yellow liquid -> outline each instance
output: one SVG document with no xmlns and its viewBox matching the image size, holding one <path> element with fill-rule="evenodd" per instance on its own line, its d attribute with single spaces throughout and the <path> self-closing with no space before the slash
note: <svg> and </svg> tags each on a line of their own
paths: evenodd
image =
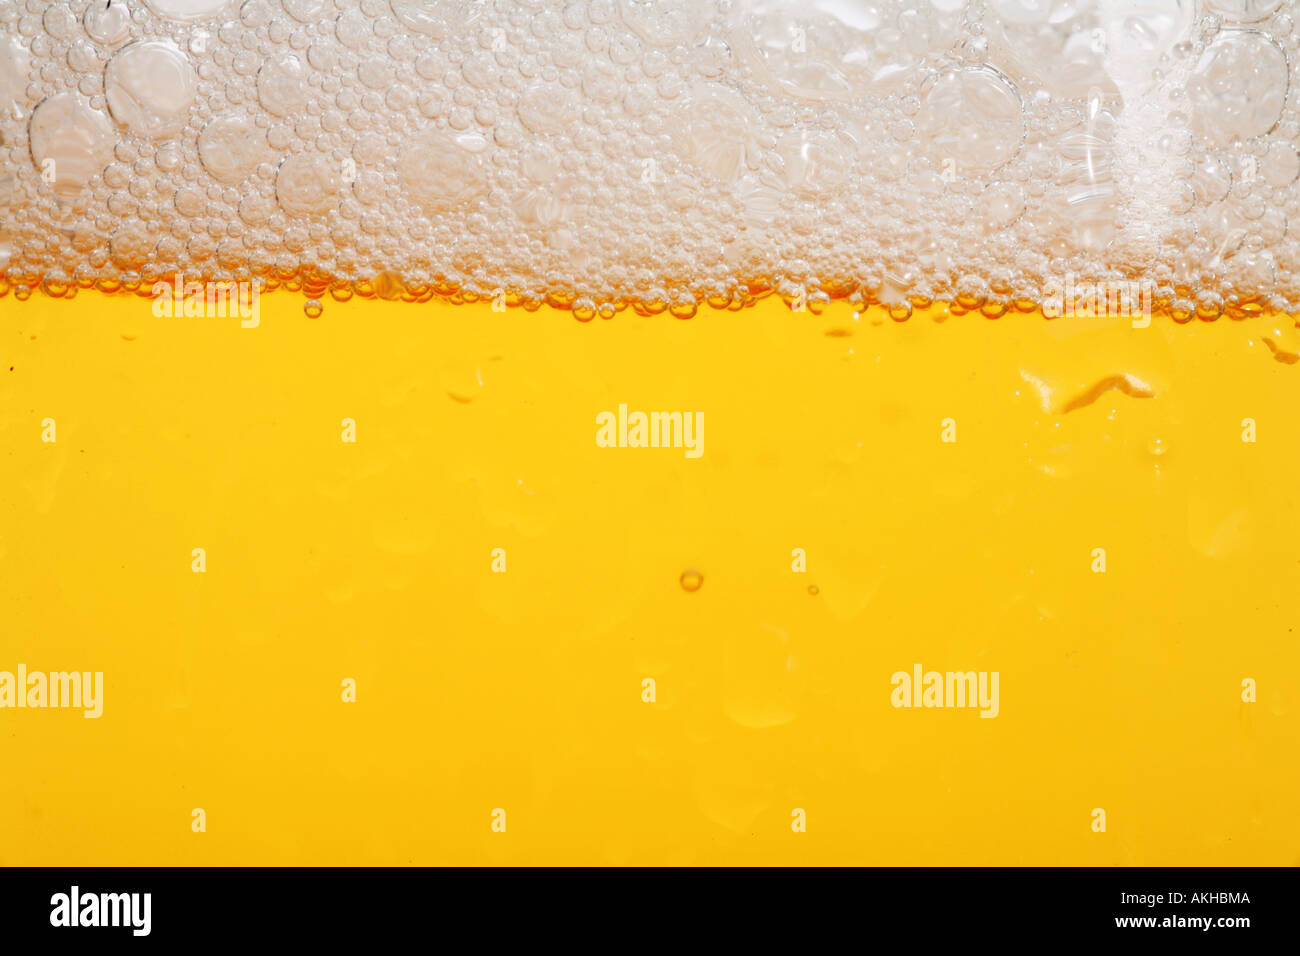
<svg viewBox="0 0 1300 956">
<path fill-rule="evenodd" d="M 354 300 L 309 320 L 294 295 L 266 295 L 256 330 L 225 319 L 154 319 L 146 300 L 83 294 L 73 301 L 0 301 L 0 440 L 5 508 L 0 527 L 0 669 L 104 671 L 103 717 L 56 709 L 0 709 L 0 864 L 1297 864 L 1300 841 L 1300 644 L 1295 633 L 1300 507 L 1290 485 L 1300 463 L 1295 324 L 1287 315 L 1133 328 L 1124 320 L 914 316 L 903 324 L 836 304 L 825 315 L 794 315 L 772 297 L 747 311 L 575 323 L 567 313 Z M 596 447 L 596 417 L 618 407 L 704 412 L 704 451 Z M 891 674 L 925 669 L 999 672 L 1000 713 L 891 706 Z M 493 549 L 505 549 L 506 573 L 493 573 Z M 56 421 L 57 441 L 41 441 L 44 419 Z"/>
</svg>

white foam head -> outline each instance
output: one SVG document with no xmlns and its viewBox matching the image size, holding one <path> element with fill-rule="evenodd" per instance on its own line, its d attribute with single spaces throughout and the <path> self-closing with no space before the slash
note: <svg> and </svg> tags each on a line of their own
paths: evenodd
<svg viewBox="0 0 1300 956">
<path fill-rule="evenodd" d="M 0 290 L 42 281 L 147 280 L 173 271 L 235 278 L 292 274 L 315 288 L 341 282 L 487 296 L 502 288 L 523 302 L 579 303 L 584 313 L 631 301 L 689 314 L 699 302 L 742 302 L 771 287 L 819 302 L 832 295 L 900 307 L 924 299 L 1037 301 L 1064 276 L 1145 279 L 1174 307 L 1212 312 L 1231 300 L 1300 308 L 1300 43 L 1292 0 L 360 0 L 55 0 L 37 14 L 25 0 L 0 0 Z"/>
</svg>

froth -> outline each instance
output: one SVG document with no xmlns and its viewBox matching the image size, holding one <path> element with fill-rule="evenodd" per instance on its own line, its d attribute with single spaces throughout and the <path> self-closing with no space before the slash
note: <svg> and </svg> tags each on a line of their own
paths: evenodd
<svg viewBox="0 0 1300 956">
<path fill-rule="evenodd" d="M 175 272 L 301 288 L 310 295 L 499 298 L 532 307 L 548 301 L 590 318 L 630 306 L 688 316 L 702 303 L 735 307 L 773 291 L 816 310 L 836 296 L 905 316 L 911 304 L 939 299 L 990 313 L 1041 301 L 1068 276 L 1091 282 L 1145 280 L 1158 305 L 1181 317 L 1263 307 L 1300 310 L 1300 44 L 1290 0 L 228 0 L 0 0 L 0 290 L 142 287 Z"/>
</svg>

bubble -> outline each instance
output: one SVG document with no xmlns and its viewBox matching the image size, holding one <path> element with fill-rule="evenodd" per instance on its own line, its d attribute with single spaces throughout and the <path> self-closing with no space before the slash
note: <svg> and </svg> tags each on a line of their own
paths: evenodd
<svg viewBox="0 0 1300 956">
<path fill-rule="evenodd" d="M 847 180 L 854 156 L 852 141 L 842 135 L 824 131 L 801 130 L 785 134 L 777 142 L 774 153 L 780 158 L 782 177 L 787 188 L 806 197 L 812 198 L 836 189 Z"/>
<path fill-rule="evenodd" d="M 146 6 L 159 15 L 168 19 L 178 21 L 194 21 L 208 18 L 220 12 L 229 5 L 229 0 L 144 0 Z"/>
<path fill-rule="evenodd" d="M 127 4 L 118 0 L 94 0 L 86 9 L 83 22 L 87 35 L 96 42 L 110 46 L 119 44 L 127 39 L 130 33 L 131 14 Z"/>
<path fill-rule="evenodd" d="M 936 158 L 952 160 L 957 170 L 980 175 L 1005 164 L 1018 152 L 1024 132 L 1020 98 L 1015 88 L 1006 78 L 989 68 L 967 68 L 948 72 L 939 77 L 927 94 L 917 124 L 925 146 Z"/>
<path fill-rule="evenodd" d="M 101 67 L 99 56 L 94 46 L 84 39 L 77 39 L 69 47 L 67 59 L 68 64 L 75 72 L 87 74 L 97 73 Z"/>
<path fill-rule="evenodd" d="M 1114 235 L 1118 213 L 1113 168 L 1115 142 L 1119 127 L 1115 106 L 1106 105 L 1099 91 L 1095 91 L 1087 105 L 1087 116 L 1082 126 L 1062 138 L 1060 149 L 1060 182 L 1065 188 L 1064 197 L 1068 206 L 1063 211 L 1062 220 L 1065 228 L 1081 249 L 1102 250 Z"/>
<path fill-rule="evenodd" d="M 140 135 L 156 138 L 176 135 L 184 125 L 197 92 L 197 77 L 187 57 L 171 42 L 136 42 L 123 48 L 112 57 L 106 67 L 104 89 L 113 118 Z"/>
<path fill-rule="evenodd" d="M 202 213 L 206 206 L 203 195 L 193 188 L 181 188 L 174 193 L 173 202 L 178 212 L 187 217 L 195 217 Z"/>
<path fill-rule="evenodd" d="M 486 193 L 488 176 L 480 155 L 487 147 L 486 139 L 476 134 L 464 134 L 453 136 L 431 130 L 415 138 L 402 148 L 398 161 L 399 177 L 409 196 L 427 213 L 446 211 L 471 203 Z"/>
<path fill-rule="evenodd" d="M 283 54 L 270 59 L 262 66 L 257 75 L 257 88 L 258 100 L 266 110 L 276 116 L 283 117 L 296 116 L 304 107 L 306 95 L 306 69 L 299 57 L 293 54 Z"/>
<path fill-rule="evenodd" d="M 1260 162 L 1260 171 L 1265 181 L 1276 187 L 1283 187 L 1295 182 L 1300 175 L 1300 153 L 1293 144 L 1278 141 L 1271 144 Z"/>
<path fill-rule="evenodd" d="M 1025 203 L 1023 190 L 1017 183 L 992 183 L 984 192 L 982 198 L 982 218 L 985 229 L 991 232 L 1004 229 L 1018 219 L 1023 212 Z"/>
<path fill-rule="evenodd" d="M 136 267 L 151 255 L 157 240 L 156 235 L 139 222 L 129 222 L 119 227 L 110 241 L 110 250 L 114 260 L 118 265 L 128 269 Z"/>
<path fill-rule="evenodd" d="M 695 0 L 619 0 L 623 22 L 644 42 L 655 47 L 672 47 L 689 43 L 696 38 L 703 20 L 705 5 Z"/>
<path fill-rule="evenodd" d="M 751 165 L 756 162 L 761 152 L 753 136 L 749 108 L 742 96 L 720 84 L 701 84 L 693 91 L 690 101 L 675 120 L 677 136 L 688 145 L 687 154 L 700 170 L 719 180 L 732 183 Z"/>
<path fill-rule="evenodd" d="M 1245 30 L 1230 30 L 1220 34 L 1201 57 L 1188 84 L 1188 96 L 1197 107 L 1196 120 L 1199 132 L 1224 144 L 1265 134 L 1277 123 L 1285 103 L 1288 86 L 1287 61 L 1281 50 L 1263 34 Z"/>
<path fill-rule="evenodd" d="M 253 226 L 265 223 L 275 214 L 275 204 L 265 196 L 257 195 L 250 195 L 242 198 L 239 203 L 237 213 L 240 219 L 247 224 Z"/>
<path fill-rule="evenodd" d="M 358 75 L 363 85 L 372 90 L 387 90 L 392 86 L 395 80 L 395 72 L 393 64 L 383 57 L 372 57 L 363 61 L 358 68 Z"/>
<path fill-rule="evenodd" d="M 527 129 L 534 133 L 560 133 L 575 119 L 576 115 L 570 95 L 564 89 L 558 89 L 542 84 L 536 84 L 531 86 L 521 94 L 517 108 L 520 120 Z"/>
<path fill-rule="evenodd" d="M 1096 15 L 1096 3 L 1087 0 L 991 0 L 988 30 L 997 60 L 1015 75 L 1032 78 L 1038 86 L 1055 94 L 1080 97 L 1099 84 L 1108 85 L 1104 56 L 1104 32 Z"/>
<path fill-rule="evenodd" d="M 109 117 L 101 110 L 94 109 L 87 100 L 75 94 L 63 93 L 45 99 L 33 111 L 30 124 L 30 143 L 32 156 L 38 169 L 52 170 L 54 191 L 64 197 L 75 195 L 100 173 L 112 157 L 117 137 Z"/>
<path fill-rule="evenodd" d="M 168 142 L 160 145 L 155 154 L 154 160 L 159 169 L 164 172 L 170 172 L 176 170 L 180 165 L 183 159 L 183 152 L 179 144 L 175 142 Z"/>
<path fill-rule="evenodd" d="M 15 36 L 0 36 L 0 121 L 7 119 L 20 119 L 24 116 L 27 99 L 26 89 L 30 67 L 30 58 L 26 49 Z"/>
<path fill-rule="evenodd" d="M 313 319 L 319 318 L 323 313 L 323 305 L 319 300 L 311 299 L 304 304 L 304 313 L 308 318 Z"/>
<path fill-rule="evenodd" d="M 1254 23 L 1267 19 L 1282 6 L 1284 0 L 1206 0 L 1208 8 L 1223 17 L 1225 21 L 1232 23 Z"/>
<path fill-rule="evenodd" d="M 1208 153 L 1196 160 L 1192 170 L 1192 184 L 1197 201 L 1204 205 L 1209 205 L 1225 198 L 1231 186 L 1232 176 L 1230 169 L 1220 156 L 1214 153 Z"/>
<path fill-rule="evenodd" d="M 246 0 L 239 6 L 239 18 L 243 25 L 251 29 L 256 29 L 267 25 L 271 17 L 271 11 L 268 5 L 269 0 Z"/>
<path fill-rule="evenodd" d="M 702 585 L 703 581 L 703 576 L 701 572 L 693 569 L 688 569 L 680 575 L 679 582 L 683 590 L 690 592 L 698 591 Z"/>
<path fill-rule="evenodd" d="M 204 167 L 213 178 L 222 183 L 235 184 L 243 181 L 251 175 L 258 164 L 266 159 L 268 151 L 264 132 L 246 117 L 235 114 L 229 114 L 217 118 L 206 125 L 199 135 L 197 145 L 199 156 Z"/>
<path fill-rule="evenodd" d="M 324 18 L 332 4 L 330 0 L 281 0 L 286 12 L 297 21 L 304 24 L 310 24 L 318 22 Z"/>
<path fill-rule="evenodd" d="M 917 62 L 915 47 L 942 46 L 939 32 L 926 34 L 914 29 L 911 46 L 903 44 L 900 32 L 887 24 L 881 7 L 868 4 L 852 5 L 833 0 L 813 0 L 797 5 L 771 0 L 744 0 L 737 5 L 736 26 L 731 37 L 737 48 L 761 79 L 777 90 L 804 99 L 845 99 L 898 79 Z M 930 20 L 950 39 L 956 34 L 957 18 L 944 18 L 936 13 Z"/>
<path fill-rule="evenodd" d="M 280 166 L 276 179 L 276 194 L 279 204 L 286 212 L 297 215 L 322 214 L 337 206 L 342 183 L 342 171 L 325 157 L 312 154 L 299 154 L 288 157 Z"/>
<path fill-rule="evenodd" d="M 65 6 L 56 4 L 48 7 L 43 15 L 42 24 L 46 33 L 56 39 L 67 40 L 76 26 L 76 19 L 70 10 Z"/>
<path fill-rule="evenodd" d="M 363 14 L 355 10 L 350 10 L 343 13 L 336 22 L 335 36 L 340 43 L 350 50 L 357 50 L 363 47 L 372 33 L 370 22 Z"/>
<path fill-rule="evenodd" d="M 467 28 L 479 17 L 482 5 L 474 0 L 440 0 L 434 3 L 423 0 L 391 0 L 390 5 L 393 13 L 401 24 L 417 33 L 443 40 Z"/>
<path fill-rule="evenodd" d="M 1230 286 L 1238 288 L 1258 288 L 1270 286 L 1275 279 L 1276 264 L 1273 257 L 1268 251 L 1249 249 L 1242 249 L 1225 259 L 1223 266 L 1226 281 Z"/>
<path fill-rule="evenodd" d="M 1092 38 L 1094 50 L 1100 49 L 1106 71 L 1127 96 L 1152 85 L 1153 75 L 1161 57 L 1189 30 L 1195 11 L 1195 0 L 1124 0 L 1120 2 L 1106 2 L 1097 4 L 1099 28 Z"/>
</svg>

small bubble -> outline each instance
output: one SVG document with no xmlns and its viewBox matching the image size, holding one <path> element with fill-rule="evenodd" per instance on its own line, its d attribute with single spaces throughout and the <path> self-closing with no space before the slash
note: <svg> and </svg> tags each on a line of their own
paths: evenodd
<svg viewBox="0 0 1300 956">
<path fill-rule="evenodd" d="M 323 305 L 319 300 L 311 299 L 304 304 L 304 312 L 308 318 L 315 319 L 320 317 L 323 313 Z"/>
<path fill-rule="evenodd" d="M 126 4 L 117 0 L 107 0 L 107 2 L 93 3 L 87 8 L 83 22 L 88 36 L 97 42 L 107 45 L 114 45 L 123 41 L 129 35 L 130 25 L 130 12 Z"/>
<path fill-rule="evenodd" d="M 690 592 L 695 592 L 702 586 L 703 580 L 703 576 L 701 572 L 693 569 L 688 569 L 682 573 L 679 580 L 683 590 Z"/>
<path fill-rule="evenodd" d="M 676 319 L 687 320 L 692 319 L 697 313 L 699 304 L 692 299 L 685 299 L 673 303 L 670 307 L 669 311 Z"/>
<path fill-rule="evenodd" d="M 224 0 L 145 0 L 146 5 L 160 15 L 168 19 L 182 22 L 202 19 L 212 15 L 220 10 L 225 4 Z"/>
<path fill-rule="evenodd" d="M 812 596 L 816 596 L 821 592 L 818 586 L 814 584 L 808 586 L 807 593 Z"/>
</svg>

